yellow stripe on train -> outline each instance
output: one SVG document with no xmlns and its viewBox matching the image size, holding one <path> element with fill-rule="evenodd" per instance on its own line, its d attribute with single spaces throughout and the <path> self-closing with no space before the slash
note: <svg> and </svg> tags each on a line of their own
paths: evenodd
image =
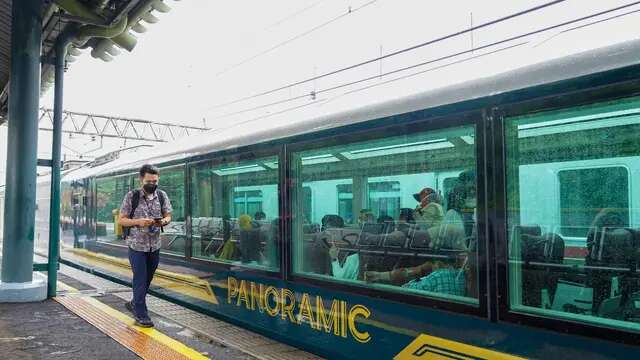
<svg viewBox="0 0 640 360">
<path fill-rule="evenodd" d="M 478 360 L 482 359 L 511 360 L 522 360 L 524 358 L 466 344 L 429 335 L 421 334 L 395 357 L 394 360 L 449 360 L 453 359 L 460 360 Z"/>
</svg>

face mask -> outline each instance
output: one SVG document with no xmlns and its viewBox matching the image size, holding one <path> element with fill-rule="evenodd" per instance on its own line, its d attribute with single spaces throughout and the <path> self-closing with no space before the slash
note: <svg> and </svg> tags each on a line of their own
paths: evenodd
<svg viewBox="0 0 640 360">
<path fill-rule="evenodd" d="M 152 194 L 156 191 L 157 187 L 157 184 L 155 184 L 147 183 L 143 185 L 143 187 L 144 191 L 148 194 Z"/>
</svg>

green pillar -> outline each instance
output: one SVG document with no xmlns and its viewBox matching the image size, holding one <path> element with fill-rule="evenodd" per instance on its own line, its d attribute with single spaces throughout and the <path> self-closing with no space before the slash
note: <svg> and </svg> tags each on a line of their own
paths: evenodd
<svg viewBox="0 0 640 360">
<path fill-rule="evenodd" d="M 52 167 L 51 176 L 49 234 L 48 263 L 48 278 L 47 297 L 53 297 L 56 295 L 57 277 L 57 269 L 59 258 L 60 226 L 60 209 L 61 155 L 62 133 L 63 93 L 64 67 L 67 48 L 75 33 L 74 28 L 68 28 L 59 35 L 55 45 L 55 74 L 54 113 L 52 139 Z M 74 221 L 74 237 L 76 232 L 75 223 Z"/>
<path fill-rule="evenodd" d="M 11 63 L 8 126 L 7 169 L 5 195 L 4 228 L 3 238 L 1 279 L 2 283 L 24 283 L 31 282 L 33 277 L 34 231 L 35 219 L 37 148 L 40 80 L 40 54 L 41 48 L 43 0 L 14 0 L 12 4 Z"/>
</svg>

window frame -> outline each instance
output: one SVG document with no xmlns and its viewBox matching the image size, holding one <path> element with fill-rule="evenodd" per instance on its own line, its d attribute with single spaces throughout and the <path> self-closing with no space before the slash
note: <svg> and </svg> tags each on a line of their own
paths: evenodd
<svg viewBox="0 0 640 360">
<path fill-rule="evenodd" d="M 232 272 L 232 268 L 242 268 L 242 272 L 248 274 L 262 276 L 269 278 L 284 279 L 283 271 L 284 263 L 283 244 L 284 240 L 283 231 L 283 208 L 282 173 L 283 163 L 282 159 L 283 153 L 283 145 L 257 146 L 254 145 L 245 147 L 209 153 L 195 157 L 186 159 L 184 163 L 185 167 L 185 219 L 187 238 L 187 245 L 185 248 L 186 253 L 184 258 L 189 262 L 208 267 L 214 270 Z M 212 167 L 235 161 L 242 162 L 266 157 L 274 157 L 278 159 L 278 167 L 277 171 L 278 179 L 276 183 L 278 190 L 278 202 L 279 216 L 281 220 L 279 226 L 281 237 L 276 240 L 277 252 L 280 256 L 278 270 L 263 269 L 245 265 L 206 259 L 192 256 L 193 242 L 191 225 L 192 217 L 192 205 L 191 200 L 192 196 L 191 177 L 192 169 L 207 163 Z"/>
<path fill-rule="evenodd" d="M 442 310 L 486 318 L 488 306 L 487 289 L 488 291 L 487 273 L 488 269 L 486 245 L 487 217 L 485 187 L 485 156 L 484 152 L 485 142 L 485 118 L 483 109 L 474 108 L 445 114 L 433 114 L 433 109 L 421 110 L 369 121 L 349 126 L 339 127 L 315 134 L 311 137 L 285 145 L 286 159 L 286 202 L 291 212 L 293 204 L 291 194 L 293 190 L 292 167 L 291 160 L 293 153 L 330 147 L 343 144 L 377 140 L 387 137 L 396 136 L 420 132 L 438 131 L 467 126 L 475 127 L 475 166 L 477 182 L 477 216 L 476 220 L 478 243 L 478 304 L 473 304 L 453 301 L 440 297 L 420 295 L 408 292 L 369 287 L 365 284 L 328 279 L 293 272 L 292 261 L 286 263 L 286 280 L 304 285 L 320 287 L 333 291 L 384 299 L 390 301 L 427 308 Z M 288 259 L 293 252 L 293 225 L 292 218 L 289 213 L 286 217 L 286 230 L 285 246 Z"/>
<path fill-rule="evenodd" d="M 569 110 L 574 107 L 593 105 L 604 102 L 629 99 L 640 96 L 640 80 L 627 73 L 620 75 L 604 73 L 587 76 L 562 82 L 571 85 L 563 91 L 558 91 L 558 84 L 545 85 L 523 90 L 509 96 L 523 100 L 506 102 L 498 107 L 493 108 L 490 135 L 493 139 L 487 142 L 493 147 L 489 162 L 494 165 L 493 180 L 494 186 L 490 195 L 495 206 L 495 218 L 489 238 L 493 238 L 497 245 L 494 265 L 497 270 L 496 292 L 497 298 L 497 314 L 496 321 L 534 327 L 577 336 L 584 336 L 637 346 L 640 341 L 640 332 L 616 328 L 593 322 L 587 322 L 556 317 L 550 314 L 544 314 L 512 309 L 509 291 L 509 276 L 507 206 L 507 149 L 506 124 L 511 118 L 543 112 Z M 612 82 L 607 76 L 622 77 Z"/>
</svg>

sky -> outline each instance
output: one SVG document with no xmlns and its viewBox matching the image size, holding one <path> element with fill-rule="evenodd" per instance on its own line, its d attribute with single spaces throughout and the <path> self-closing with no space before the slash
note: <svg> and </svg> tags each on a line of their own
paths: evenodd
<svg viewBox="0 0 640 360">
<path fill-rule="evenodd" d="M 544 1 L 474 1 L 374 0 L 182 1 L 164 0 L 173 9 L 167 14 L 154 14 L 160 19 L 159 23 L 147 25 L 148 32 L 138 35 L 138 46 L 130 53 L 124 51 L 108 63 L 92 58 L 87 51 L 70 66 L 65 79 L 65 109 L 70 110 L 220 128 L 313 101 L 310 93 L 458 52 L 480 47 L 502 39 L 625 4 L 630 1 L 570 0 L 524 16 L 348 71 L 288 88 L 265 96 L 227 106 L 219 105 L 418 44 L 548 2 Z M 516 48 L 385 85 L 385 81 L 428 68 L 427 66 L 357 84 L 319 95 L 327 99 L 340 97 L 349 91 L 378 83 L 375 90 L 363 90 L 341 106 L 356 107 L 466 80 L 490 75 L 529 64 L 638 37 L 637 25 L 640 16 L 639 12 L 566 33 L 562 31 L 594 20 L 560 28 L 504 45 L 521 44 Z M 105 139 L 101 148 L 99 140 L 81 136 L 63 137 L 64 152 L 69 159 L 90 149 L 98 149 L 88 155 L 97 155 L 124 145 L 122 140 Z M 42 132 L 39 141 L 39 157 L 50 157 L 50 133 Z M 500 47 L 495 47 L 463 55 L 434 65 L 477 56 Z M 301 95 L 299 100 L 249 111 L 245 110 Z M 52 107 L 54 94 L 51 90 L 41 98 L 41 106 Z M 601 19 L 639 9 L 638 5 L 595 19 Z M 5 144 L 6 127 L 0 127 L 0 143 Z M 0 149 L 0 173 L 6 152 L 4 147 Z M 325 104 L 321 111 L 332 112 L 331 105 Z M 0 184 L 4 182 L 4 174 L 0 174 Z"/>
</svg>

